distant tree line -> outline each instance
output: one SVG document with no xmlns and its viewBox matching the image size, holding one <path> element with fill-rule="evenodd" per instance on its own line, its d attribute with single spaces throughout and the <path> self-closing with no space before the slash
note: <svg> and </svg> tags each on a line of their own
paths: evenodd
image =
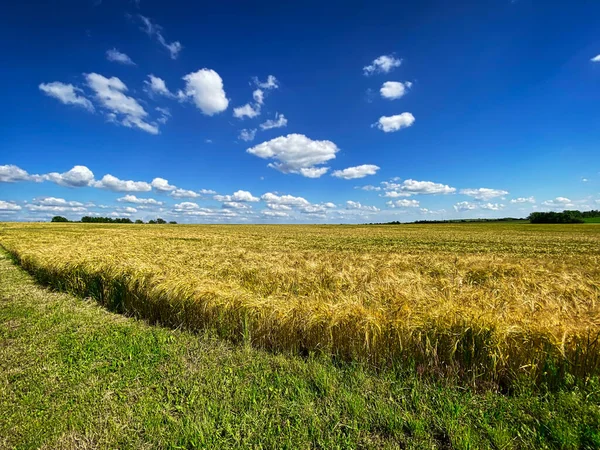
<svg viewBox="0 0 600 450">
<path fill-rule="evenodd" d="M 507 217 L 505 218 L 485 218 L 463 219 L 432 220 L 419 220 L 411 222 L 405 222 L 395 221 L 383 223 L 370 223 L 367 225 L 388 225 L 411 224 L 434 224 L 453 223 L 490 222 L 526 222 L 527 219 Z"/>
<path fill-rule="evenodd" d="M 129 218 L 122 218 L 100 217 L 85 216 L 81 218 L 80 222 L 85 223 L 107 223 L 128 224 L 126 223 L 145 224 L 142 220 L 138 219 L 134 222 Z M 51 222 L 70 222 L 68 219 L 62 216 L 54 216 L 51 220 Z M 148 224 L 165 224 L 168 222 L 161 218 L 157 218 L 156 220 L 152 220 L 148 221 Z M 170 221 L 169 224 L 177 224 L 177 221 Z"/>
<path fill-rule="evenodd" d="M 591 218 L 600 217 L 600 211 L 596 210 L 585 211 L 583 212 L 576 210 L 565 210 L 562 212 L 533 212 L 528 216 L 528 220 L 532 223 L 584 223 L 586 218 Z"/>
</svg>

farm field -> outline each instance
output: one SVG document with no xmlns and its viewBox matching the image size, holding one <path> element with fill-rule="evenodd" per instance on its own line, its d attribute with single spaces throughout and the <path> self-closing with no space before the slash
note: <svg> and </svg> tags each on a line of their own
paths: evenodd
<svg viewBox="0 0 600 450">
<path fill-rule="evenodd" d="M 0 448 L 102 449 L 109 448 L 171 449 L 182 448 L 268 448 L 461 449 L 484 448 L 521 449 L 597 449 L 600 445 L 600 385 L 594 378 L 581 385 L 573 380 L 555 390 L 523 384 L 507 395 L 490 390 L 467 389 L 450 379 L 426 378 L 411 370 L 373 372 L 361 364 L 338 364 L 313 354 L 307 357 L 277 354 L 241 345 L 233 345 L 209 332 L 198 333 L 155 326 L 108 311 L 95 303 L 44 289 L 0 251 L 0 437 Z"/>
<path fill-rule="evenodd" d="M 508 387 L 517 379 L 527 379 L 537 383 L 562 383 L 567 375 L 584 379 L 600 370 L 600 303 L 600 229 L 595 225 L 477 224 L 377 226 L 234 226 L 180 226 L 57 224 L 12 224 L 1 225 L 0 244 L 40 281 L 61 290 L 96 299 L 112 310 L 175 328 L 212 331 L 221 337 L 277 352 L 305 355 L 315 353 L 341 360 L 363 362 L 376 368 L 411 367 L 419 373 L 457 377 L 468 383 Z"/>
</svg>

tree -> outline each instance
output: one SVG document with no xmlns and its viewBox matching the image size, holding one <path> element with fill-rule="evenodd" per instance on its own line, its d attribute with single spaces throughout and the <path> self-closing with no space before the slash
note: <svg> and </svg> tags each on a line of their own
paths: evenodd
<svg viewBox="0 0 600 450">
<path fill-rule="evenodd" d="M 135 224 L 144 224 L 144 223 L 141 219 L 137 219 L 135 222 Z"/>
<path fill-rule="evenodd" d="M 54 216 L 53 218 L 52 216 L 51 222 L 68 222 L 70 221 L 66 218 L 62 216 Z"/>
<path fill-rule="evenodd" d="M 149 220 L 148 224 L 155 224 L 158 223 L 154 220 Z"/>
<path fill-rule="evenodd" d="M 177 224 L 177 222 L 175 221 L 170 221 L 169 224 Z"/>
<path fill-rule="evenodd" d="M 157 218 L 156 223 L 159 224 L 165 224 L 167 223 L 164 219 L 160 218 Z"/>
</svg>

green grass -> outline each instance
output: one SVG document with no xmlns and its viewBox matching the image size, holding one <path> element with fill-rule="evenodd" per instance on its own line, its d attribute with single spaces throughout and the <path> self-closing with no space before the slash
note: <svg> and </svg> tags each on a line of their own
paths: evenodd
<svg viewBox="0 0 600 450">
<path fill-rule="evenodd" d="M 205 334 L 200 335 L 153 326 L 109 312 L 91 302 L 43 289 L 0 253 L 0 448 L 291 448 L 494 448 L 499 449 L 600 448 L 600 386 L 596 380 L 554 392 L 524 387 L 509 395 L 488 391 L 475 392 L 447 380 L 428 380 L 409 370 L 377 374 L 360 365 L 338 364 L 311 356 L 304 358 L 273 354 L 243 346 L 235 346 Z"/>
<path fill-rule="evenodd" d="M 600 223 L 600 217 L 592 217 L 590 218 L 584 218 L 585 223 Z"/>
</svg>

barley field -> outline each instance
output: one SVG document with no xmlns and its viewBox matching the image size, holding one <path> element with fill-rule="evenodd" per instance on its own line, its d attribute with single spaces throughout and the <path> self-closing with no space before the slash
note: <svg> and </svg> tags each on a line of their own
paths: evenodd
<svg viewBox="0 0 600 450">
<path fill-rule="evenodd" d="M 194 330 L 211 329 L 224 338 L 273 351 L 300 354 L 321 353 L 343 361 L 358 361 L 374 367 L 411 366 L 419 373 L 452 374 L 464 380 L 509 383 L 518 378 L 540 382 L 570 376 L 583 378 L 600 373 L 600 227 L 596 225 L 466 224 L 378 226 L 259 225 L 135 225 L 8 223 L 0 225 L 0 243 L 21 265 L 43 283 L 59 290 L 94 298 L 109 309 L 172 327 Z"/>
</svg>

